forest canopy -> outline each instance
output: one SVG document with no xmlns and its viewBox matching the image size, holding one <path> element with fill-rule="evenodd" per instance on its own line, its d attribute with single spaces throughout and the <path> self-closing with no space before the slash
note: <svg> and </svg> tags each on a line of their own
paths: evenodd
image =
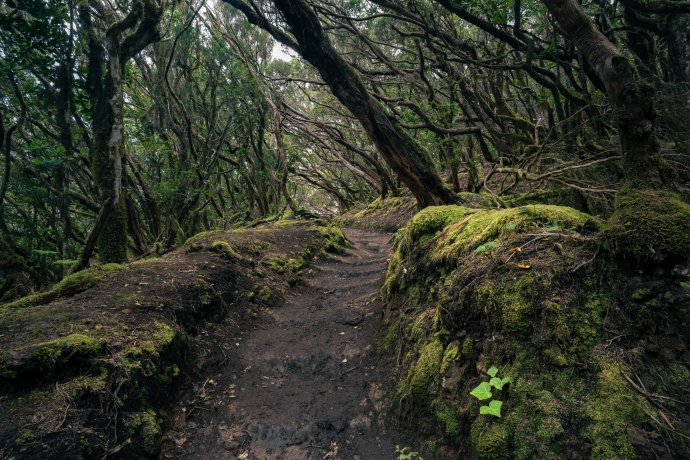
<svg viewBox="0 0 690 460">
<path fill-rule="evenodd" d="M 6 0 L 0 7 L 0 301 L 8 301 L 37 291 L 94 262 L 118 263 L 173 248 L 200 231 L 250 224 L 284 215 L 335 216 L 377 197 L 412 195 L 419 207 L 464 203 L 481 193 L 495 209 L 541 203 L 565 205 L 610 221 L 609 234 L 613 249 L 640 259 L 689 255 L 690 139 L 687 44 L 690 3 L 679 1 L 490 0 L 482 1 L 312 0 L 138 1 Z"/>
</svg>

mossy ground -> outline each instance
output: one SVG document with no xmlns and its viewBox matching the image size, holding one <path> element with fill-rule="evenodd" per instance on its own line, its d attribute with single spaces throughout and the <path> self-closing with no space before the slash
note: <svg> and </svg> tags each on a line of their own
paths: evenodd
<svg viewBox="0 0 690 460">
<path fill-rule="evenodd" d="M 107 451 L 131 439 L 123 449 L 120 458 L 155 458 L 160 451 L 161 437 L 169 422 L 167 415 L 173 406 L 170 395 L 181 375 L 193 375 L 211 364 L 223 361 L 222 343 L 214 343 L 214 329 L 225 327 L 237 328 L 236 334 L 258 317 L 257 311 L 278 302 L 287 290 L 309 274 L 309 264 L 316 258 L 340 251 L 348 244 L 341 231 L 325 222 L 292 221 L 291 225 L 206 233 L 189 239 L 184 246 L 160 258 L 152 258 L 125 265 L 106 265 L 73 275 L 45 293 L 6 305 L 0 310 L 0 390 L 4 411 L 0 419 L 0 451 L 6 458 L 79 459 L 103 458 Z M 286 270 L 282 273 L 266 270 L 262 260 L 284 259 Z"/>
<path fill-rule="evenodd" d="M 443 434 L 453 447 L 425 453 L 424 457 L 446 453 L 448 458 L 517 459 L 591 458 L 596 459 L 662 458 L 690 458 L 688 392 L 690 388 L 689 354 L 685 331 L 690 321 L 690 298 L 683 286 L 687 266 L 629 266 L 606 251 L 600 222 L 571 208 L 543 205 L 532 205 L 501 210 L 474 209 L 456 206 L 430 207 L 417 214 L 406 227 L 398 231 L 384 289 L 389 332 L 381 348 L 395 354 L 399 361 L 394 408 L 433 440 Z M 492 364 L 513 381 L 493 396 L 503 402 L 501 418 L 479 414 L 482 403 L 468 393 L 482 381 L 488 381 L 487 371 Z"/>
</svg>

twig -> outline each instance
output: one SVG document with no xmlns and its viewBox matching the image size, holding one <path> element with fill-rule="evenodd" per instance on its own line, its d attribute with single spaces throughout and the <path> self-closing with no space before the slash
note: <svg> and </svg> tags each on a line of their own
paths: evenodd
<svg viewBox="0 0 690 460">
<path fill-rule="evenodd" d="M 126 441 L 110 450 L 106 453 L 106 458 L 111 457 L 112 457 L 118 454 L 126 447 L 130 444 L 131 444 L 131 438 L 128 438 Z"/>
<path fill-rule="evenodd" d="M 573 269 L 571 273 L 575 273 L 576 272 L 581 268 L 586 265 L 587 265 L 595 260 L 598 255 L 599 251 L 599 249 L 598 247 L 593 257 L 590 259 L 584 262 L 579 265 L 574 269 Z"/>
<path fill-rule="evenodd" d="M 361 365 L 358 365 L 341 373 L 340 375 L 342 376 L 361 367 Z"/>
</svg>

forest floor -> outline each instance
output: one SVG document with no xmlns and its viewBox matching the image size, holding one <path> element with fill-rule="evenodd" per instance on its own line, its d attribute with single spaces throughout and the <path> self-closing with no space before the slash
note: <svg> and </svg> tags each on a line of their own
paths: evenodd
<svg viewBox="0 0 690 460">
<path fill-rule="evenodd" d="M 318 262 L 311 278 L 302 286 L 286 295 L 285 301 L 264 310 L 252 329 L 238 333 L 233 324 L 226 322 L 213 332 L 218 341 L 229 342 L 223 362 L 187 379 L 180 385 L 179 406 L 175 412 L 176 425 L 166 437 L 163 448 L 163 458 L 214 459 L 394 459 L 396 444 L 409 445 L 410 441 L 388 424 L 382 411 L 390 370 L 377 353 L 378 344 L 383 335 L 380 291 L 390 251 L 390 234 L 370 230 L 343 229 L 351 245 L 347 252 L 329 261 Z M 223 343 L 218 343 L 207 348 L 223 350 Z"/>
<path fill-rule="evenodd" d="M 378 346 L 385 333 L 380 292 L 391 248 L 391 234 L 369 229 L 339 228 L 321 221 L 283 221 L 259 228 L 209 232 L 198 235 L 168 254 L 121 266 L 98 266 L 73 276 L 46 291 L 0 307 L 0 458 L 55 460 L 60 459 L 176 458 L 185 459 L 395 459 L 396 445 L 411 446 L 415 437 L 404 432 L 383 410 L 393 390 L 392 371 Z"/>
</svg>

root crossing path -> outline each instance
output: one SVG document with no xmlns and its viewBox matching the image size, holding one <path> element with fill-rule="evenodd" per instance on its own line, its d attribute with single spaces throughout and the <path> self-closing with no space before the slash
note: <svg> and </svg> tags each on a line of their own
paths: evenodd
<svg viewBox="0 0 690 460">
<path fill-rule="evenodd" d="M 382 332 L 379 290 L 383 282 L 388 254 L 390 234 L 356 229 L 344 229 L 353 247 L 333 261 L 318 263 L 308 285 L 293 291 L 283 306 L 268 309 L 265 324 L 232 340 L 235 348 L 228 356 L 224 370 L 195 391 L 204 391 L 212 385 L 221 396 L 219 404 L 191 409 L 180 423 L 184 429 L 174 434 L 172 448 L 164 450 L 164 458 L 207 459 L 249 459 L 266 460 L 329 459 L 352 460 L 395 459 L 395 444 L 408 445 L 395 430 L 387 426 L 381 413 L 383 392 L 381 383 L 391 375 L 376 352 Z"/>
</svg>

